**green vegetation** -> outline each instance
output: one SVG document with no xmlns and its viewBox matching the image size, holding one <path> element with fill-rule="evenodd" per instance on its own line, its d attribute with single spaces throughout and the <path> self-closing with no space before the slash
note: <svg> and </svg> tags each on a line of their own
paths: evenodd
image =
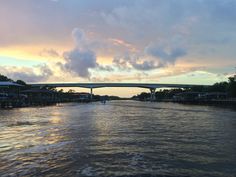
<svg viewBox="0 0 236 177">
<path fill-rule="evenodd" d="M 5 76 L 0 74 L 0 81 L 11 81 L 12 83 L 13 80 Z"/>
<path fill-rule="evenodd" d="M 233 97 L 236 97 L 236 79 L 232 77 L 229 78 L 229 83 L 227 89 L 228 93 Z"/>
<path fill-rule="evenodd" d="M 228 80 L 228 82 L 224 82 L 216 83 L 211 86 L 195 86 L 191 88 L 185 89 L 167 89 L 161 90 L 156 92 L 156 99 L 160 100 L 167 99 L 172 99 L 175 94 L 183 93 L 188 92 L 210 93 L 218 92 L 222 93 L 226 93 L 230 98 L 236 98 L 236 81 L 234 77 L 230 77 Z M 135 99 L 142 100 L 142 101 L 147 100 L 150 98 L 150 93 L 149 93 L 144 92 L 140 94 L 131 98 Z"/>
<path fill-rule="evenodd" d="M 206 93 L 214 93 L 218 92 L 227 94 L 229 98 L 236 98 L 236 82 L 235 77 L 230 77 L 227 82 L 224 82 L 216 83 L 211 86 L 195 86 L 191 88 L 185 89 L 164 89 L 156 92 L 156 98 L 159 100 L 168 99 L 172 99 L 174 95 L 181 93 L 191 92 Z M 22 92 L 22 90 L 26 90 L 31 89 L 31 87 L 21 80 L 14 81 L 6 76 L 0 74 L 0 81 L 7 81 L 14 82 L 24 86 L 20 88 Z M 65 95 L 63 96 L 67 97 L 71 95 L 72 98 L 75 91 L 73 90 L 69 90 L 68 92 L 64 92 L 61 88 L 61 90 L 57 90 L 54 88 L 43 88 L 50 91 L 51 91 L 60 95 Z M 144 100 L 148 100 L 150 97 L 150 93 L 148 93 L 144 92 L 140 94 L 132 97 L 133 99 Z M 120 99 L 119 97 L 113 96 L 103 96 L 95 95 L 94 94 L 93 99 L 98 101 L 105 98 L 105 99 L 116 100 Z"/>
<path fill-rule="evenodd" d="M 219 92 L 226 93 L 230 96 L 228 97 L 236 97 L 236 81 L 234 77 L 230 77 L 228 80 L 228 82 L 224 82 L 216 83 L 209 87 L 201 87 L 197 86 L 190 89 L 189 90 L 189 91 L 198 92 L 210 92 L 208 93 L 215 92 Z"/>
</svg>

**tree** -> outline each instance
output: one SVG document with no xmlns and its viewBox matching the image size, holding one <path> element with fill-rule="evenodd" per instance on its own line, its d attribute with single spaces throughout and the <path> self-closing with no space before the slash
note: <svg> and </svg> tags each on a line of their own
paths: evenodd
<svg viewBox="0 0 236 177">
<path fill-rule="evenodd" d="M 150 93 L 143 92 L 139 95 L 138 96 L 139 100 L 145 100 L 149 98 L 150 98 Z"/>
<path fill-rule="evenodd" d="M 21 90 L 26 90 L 31 88 L 31 86 L 26 84 L 25 82 L 21 80 L 17 80 L 16 83 L 23 86 L 22 88 L 21 86 Z"/>
<path fill-rule="evenodd" d="M 47 87 L 48 90 L 56 92 L 57 91 L 55 87 Z"/>
<path fill-rule="evenodd" d="M 16 83 L 21 85 L 26 86 L 27 85 L 24 81 L 20 80 L 17 80 Z"/>
<path fill-rule="evenodd" d="M 9 81 L 13 82 L 13 80 L 1 74 L 0 75 L 0 81 Z"/>
<path fill-rule="evenodd" d="M 210 89 L 205 87 L 205 86 L 194 86 L 190 88 L 190 91 L 195 92 L 204 92 L 208 90 L 206 89 Z"/>
<path fill-rule="evenodd" d="M 214 85 L 210 86 L 208 91 L 211 92 L 227 92 L 228 86 L 229 88 L 229 83 L 227 82 L 221 82 L 219 83 L 215 83 Z"/>
<path fill-rule="evenodd" d="M 230 96 L 232 97 L 236 97 L 236 82 L 234 77 L 230 77 L 229 79 L 229 83 L 228 90 Z"/>
<path fill-rule="evenodd" d="M 75 90 L 71 89 L 70 90 L 69 88 L 68 93 L 75 93 Z"/>
<path fill-rule="evenodd" d="M 65 90 L 62 89 L 58 90 L 58 93 L 63 93 L 64 91 Z"/>
</svg>

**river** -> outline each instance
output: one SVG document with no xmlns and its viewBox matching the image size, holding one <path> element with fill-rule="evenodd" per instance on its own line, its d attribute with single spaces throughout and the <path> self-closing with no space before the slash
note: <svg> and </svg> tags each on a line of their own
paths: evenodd
<svg viewBox="0 0 236 177">
<path fill-rule="evenodd" d="M 7 110 L 0 110 L 0 177 L 17 177 L 22 176 L 26 177 L 41 176 L 49 177 L 60 176 L 68 177 L 73 176 L 83 177 L 90 176 L 108 176 L 121 177 L 128 176 L 133 177 L 137 176 L 146 177 L 150 176 L 183 177 L 193 176 L 210 177 L 235 177 L 236 173 L 236 110 L 216 107 L 185 105 L 170 103 L 159 103 L 128 101 L 111 101 L 104 105 L 98 102 L 85 104 L 76 103 L 62 104 L 55 106 L 11 109 Z"/>
</svg>

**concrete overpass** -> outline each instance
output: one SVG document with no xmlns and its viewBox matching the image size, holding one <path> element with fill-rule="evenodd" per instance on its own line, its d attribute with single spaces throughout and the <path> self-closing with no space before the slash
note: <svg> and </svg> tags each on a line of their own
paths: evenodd
<svg viewBox="0 0 236 177">
<path fill-rule="evenodd" d="M 33 84 L 28 84 L 34 87 L 74 87 L 89 88 L 90 90 L 91 99 L 92 99 L 93 89 L 97 88 L 110 87 L 130 87 L 145 88 L 150 90 L 151 94 L 151 99 L 154 100 L 155 100 L 155 90 L 158 88 L 190 88 L 196 86 L 210 86 L 208 85 L 202 85 L 184 84 L 170 84 L 152 83 L 31 83 Z"/>
</svg>

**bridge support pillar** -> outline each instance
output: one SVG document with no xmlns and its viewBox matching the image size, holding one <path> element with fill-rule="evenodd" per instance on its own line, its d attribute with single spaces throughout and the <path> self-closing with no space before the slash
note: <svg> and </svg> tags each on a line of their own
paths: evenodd
<svg viewBox="0 0 236 177">
<path fill-rule="evenodd" d="M 94 100 L 93 99 L 93 88 L 91 86 L 90 91 L 90 101 Z"/>
<path fill-rule="evenodd" d="M 156 99 L 155 92 L 156 88 L 150 88 L 151 95 L 150 100 L 151 101 L 155 101 Z"/>
</svg>

